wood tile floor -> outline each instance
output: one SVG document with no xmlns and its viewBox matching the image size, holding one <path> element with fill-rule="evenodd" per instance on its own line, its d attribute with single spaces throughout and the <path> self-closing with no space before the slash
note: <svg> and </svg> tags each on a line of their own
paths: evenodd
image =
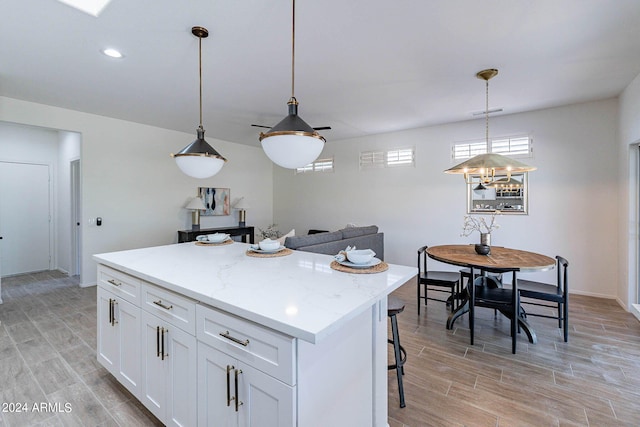
<svg viewBox="0 0 640 427">
<path fill-rule="evenodd" d="M 539 340 L 538 344 L 530 345 L 523 336 L 518 338 L 518 354 L 511 355 L 508 322 L 501 318 L 494 319 L 492 311 L 480 309 L 475 345 L 470 347 L 466 315 L 458 320 L 454 331 L 445 331 L 445 304 L 431 301 L 418 319 L 415 299 L 415 283 L 411 281 L 394 293 L 406 302 L 405 311 L 398 316 L 402 344 L 409 354 L 404 378 L 407 407 L 399 408 L 395 371 L 389 371 L 389 427 L 450 426 L 640 426 L 640 323 L 613 301 L 572 295 L 570 306 L 570 342 L 565 344 L 553 319 L 531 318 Z M 77 280 L 55 272 L 46 272 L 2 279 L 2 295 L 4 302 L 0 307 L 0 406 L 0 426 L 144 426 L 162 425 L 96 362 L 95 309 L 96 287 L 78 288 Z M 26 403 L 26 411 L 20 412 L 7 406 L 12 403 Z M 40 404 L 48 402 L 49 406 L 39 410 Z"/>
<path fill-rule="evenodd" d="M 417 315 L 415 281 L 410 281 L 393 294 L 405 300 L 405 311 L 398 315 L 400 339 L 408 354 L 404 378 L 406 408 L 400 409 L 395 372 L 389 370 L 389 427 L 419 426 L 640 426 L 640 322 L 632 315 L 626 312 L 613 300 L 571 295 L 569 306 L 569 342 L 565 344 L 556 320 L 533 317 L 528 318 L 538 337 L 538 344 L 529 344 L 524 333 L 518 337 L 517 354 L 512 354 L 508 320 L 500 315 L 494 319 L 493 310 L 478 308 L 474 346 L 470 346 L 467 314 L 457 320 L 453 332 L 445 329 L 447 314 L 444 303 L 429 300 L 427 308 Z M 525 306 L 531 313 L 545 308 Z"/>
<path fill-rule="evenodd" d="M 0 305 L 0 411 L 0 427 L 49 426 L 145 426 L 162 424 L 149 412 L 96 361 L 96 287 L 79 288 L 78 280 L 54 271 L 6 278 L 2 279 L 2 298 L 4 303 Z"/>
</svg>

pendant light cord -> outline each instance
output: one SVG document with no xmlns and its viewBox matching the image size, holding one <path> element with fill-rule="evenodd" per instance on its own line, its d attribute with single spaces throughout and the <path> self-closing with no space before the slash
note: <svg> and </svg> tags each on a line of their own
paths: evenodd
<svg viewBox="0 0 640 427">
<path fill-rule="evenodd" d="M 291 96 L 292 100 L 295 100 L 294 92 L 295 70 L 295 0 L 292 0 L 293 5 L 292 8 L 292 62 L 291 66 L 292 70 L 291 77 L 292 75 L 291 87 L 291 91 L 292 95 Z"/>
<path fill-rule="evenodd" d="M 489 147 L 489 79 L 486 79 L 486 98 L 485 113 L 486 121 L 485 125 L 486 129 L 486 138 L 487 150 Z"/>
<path fill-rule="evenodd" d="M 198 36 L 199 42 L 199 100 L 200 118 L 200 122 L 199 127 L 202 128 L 202 74 L 202 57 L 201 48 L 202 40 L 202 36 Z"/>
</svg>

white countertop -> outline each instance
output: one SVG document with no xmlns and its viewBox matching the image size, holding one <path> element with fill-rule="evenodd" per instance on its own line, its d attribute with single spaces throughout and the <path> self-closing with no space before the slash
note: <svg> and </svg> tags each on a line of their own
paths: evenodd
<svg viewBox="0 0 640 427">
<path fill-rule="evenodd" d="M 245 253 L 250 244 L 236 243 L 219 246 L 201 246 L 190 243 L 177 244 L 93 255 L 96 261 L 194 299 L 297 338 L 314 343 L 340 327 L 341 323 L 356 316 L 405 283 L 417 274 L 417 268 L 390 264 L 388 271 L 372 274 L 353 274 L 336 271 L 329 267 L 333 256 L 296 251 L 287 256 L 267 258 L 249 257 Z"/>
</svg>

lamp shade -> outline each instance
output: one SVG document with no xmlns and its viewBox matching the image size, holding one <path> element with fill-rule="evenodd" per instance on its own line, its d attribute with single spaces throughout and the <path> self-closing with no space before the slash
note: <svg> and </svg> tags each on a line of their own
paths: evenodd
<svg viewBox="0 0 640 427">
<path fill-rule="evenodd" d="M 486 153 L 474 157 L 470 159 L 444 171 L 449 174 L 473 174 L 486 175 L 492 172 L 498 173 L 502 172 L 507 173 L 518 173 L 536 170 L 538 168 L 527 165 L 513 158 L 493 153 Z"/>
<path fill-rule="evenodd" d="M 172 155 L 175 159 L 177 165 L 183 173 L 194 178 L 207 178 L 212 176 L 219 172 L 226 161 L 226 159 L 222 156 L 204 140 L 204 129 L 200 127 L 197 130 L 197 139 L 177 153 Z"/>
<path fill-rule="evenodd" d="M 289 114 L 282 120 L 267 132 L 260 134 L 260 139 L 264 151 L 271 161 L 284 168 L 293 169 L 306 166 L 316 160 L 322 151 L 326 140 L 316 131 L 297 115 L 297 102 L 295 98 L 291 98 L 288 103 Z"/>
<path fill-rule="evenodd" d="M 243 210 L 249 209 L 250 207 L 245 198 L 243 197 L 241 197 L 233 206 L 234 209 Z"/>
<path fill-rule="evenodd" d="M 206 210 L 206 208 L 203 201 L 200 197 L 195 197 L 190 200 L 190 201 L 185 207 L 185 209 L 192 210 Z"/>
</svg>

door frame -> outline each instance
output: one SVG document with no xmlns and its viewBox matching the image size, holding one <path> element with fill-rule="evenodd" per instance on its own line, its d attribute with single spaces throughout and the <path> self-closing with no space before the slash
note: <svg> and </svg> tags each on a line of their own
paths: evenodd
<svg viewBox="0 0 640 427">
<path fill-rule="evenodd" d="M 71 268 L 70 275 L 74 276 L 76 275 L 80 276 L 82 269 L 82 202 L 81 179 L 81 162 L 80 158 L 70 160 L 70 189 L 71 213 L 70 217 L 71 225 Z"/>
<path fill-rule="evenodd" d="M 637 141 L 629 146 L 630 153 L 629 158 L 629 191 L 628 196 L 629 200 L 627 221 L 630 225 L 627 232 L 628 242 L 628 279 L 626 285 L 628 309 L 636 318 L 640 319 L 640 141 Z"/>
</svg>

